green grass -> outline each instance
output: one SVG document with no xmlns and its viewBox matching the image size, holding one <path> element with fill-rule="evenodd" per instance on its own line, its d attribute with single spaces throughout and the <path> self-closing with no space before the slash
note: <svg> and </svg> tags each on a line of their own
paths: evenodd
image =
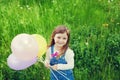
<svg viewBox="0 0 120 80">
<path fill-rule="evenodd" d="M 45 68 L 43 64 L 39 62 L 24 70 L 18 71 L 13 70 L 8 67 L 7 64 L 7 57 L 12 53 L 11 51 L 11 47 L 10 47 L 12 39 L 18 34 L 22 33 L 35 34 L 39 34 L 45 37 L 48 43 L 50 42 L 50 37 L 53 29 L 58 25 L 63 24 L 69 27 L 71 31 L 71 34 L 70 47 L 74 50 L 75 54 L 75 66 L 74 70 L 75 80 L 119 80 L 120 78 L 120 38 L 119 34 L 120 34 L 120 1 L 118 0 L 87 0 L 89 1 L 83 0 L 68 0 L 70 1 L 64 0 L 12 0 L 0 0 L 0 65 L 0 80 L 49 80 L 49 70 Z"/>
</svg>

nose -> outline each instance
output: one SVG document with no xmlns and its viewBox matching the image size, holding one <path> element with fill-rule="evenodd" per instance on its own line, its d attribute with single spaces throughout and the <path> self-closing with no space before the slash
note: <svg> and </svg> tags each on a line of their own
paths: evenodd
<svg viewBox="0 0 120 80">
<path fill-rule="evenodd" d="M 61 39 L 58 41 L 63 42 L 63 40 Z"/>
</svg>

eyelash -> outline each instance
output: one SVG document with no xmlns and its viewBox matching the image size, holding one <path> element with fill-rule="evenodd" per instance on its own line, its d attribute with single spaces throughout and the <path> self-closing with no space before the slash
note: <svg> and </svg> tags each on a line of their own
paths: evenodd
<svg viewBox="0 0 120 80">
<path fill-rule="evenodd" d="M 59 39 L 60 39 L 60 37 L 56 37 Z"/>
<path fill-rule="evenodd" d="M 65 40 L 66 40 L 66 38 L 62 38 Z"/>
<path fill-rule="evenodd" d="M 59 39 L 62 37 L 57 37 Z M 66 38 L 62 38 L 65 40 L 66 40 Z"/>
</svg>

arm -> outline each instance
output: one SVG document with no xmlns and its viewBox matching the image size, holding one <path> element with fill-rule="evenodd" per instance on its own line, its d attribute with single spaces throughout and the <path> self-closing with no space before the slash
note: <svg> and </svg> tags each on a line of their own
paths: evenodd
<svg viewBox="0 0 120 80">
<path fill-rule="evenodd" d="M 44 60 L 44 65 L 49 68 L 50 58 L 49 48 L 46 53 L 45 62 Z"/>
<path fill-rule="evenodd" d="M 69 49 L 69 51 L 68 49 L 65 55 L 65 58 L 67 62 L 67 64 L 57 64 L 57 70 L 62 70 L 73 69 L 74 67 L 74 52 L 73 51 Z"/>
</svg>

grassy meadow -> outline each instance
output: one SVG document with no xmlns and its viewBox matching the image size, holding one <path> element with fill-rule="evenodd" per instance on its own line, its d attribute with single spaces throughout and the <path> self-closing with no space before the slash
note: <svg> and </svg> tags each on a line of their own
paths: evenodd
<svg viewBox="0 0 120 80">
<path fill-rule="evenodd" d="M 46 38 L 48 44 L 50 42 L 50 38 L 52 31 L 57 25 L 61 25 L 62 24 L 68 26 L 68 27 L 71 31 L 70 43 L 70 47 L 74 50 L 75 56 L 75 66 L 73 71 L 74 71 L 75 80 L 120 80 L 120 0 L 0 0 L 0 80 L 49 80 L 49 69 L 45 68 L 43 64 L 40 62 L 38 62 L 28 68 L 27 69 L 18 71 L 10 69 L 7 64 L 7 60 L 8 56 L 12 53 L 11 48 L 11 42 L 14 37 L 18 34 L 24 33 L 33 34 L 39 34 Z"/>
</svg>

